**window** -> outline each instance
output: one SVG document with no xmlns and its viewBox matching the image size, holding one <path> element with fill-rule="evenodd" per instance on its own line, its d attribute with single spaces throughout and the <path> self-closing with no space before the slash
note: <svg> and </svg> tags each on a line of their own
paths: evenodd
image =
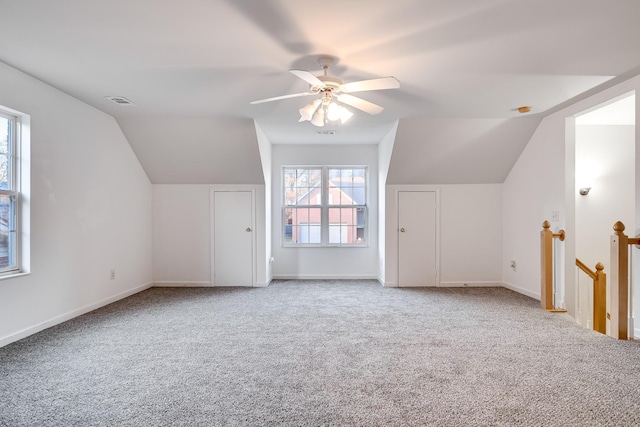
<svg viewBox="0 0 640 427">
<path fill-rule="evenodd" d="M 18 214 L 19 192 L 19 176 L 16 156 L 19 140 L 19 118 L 0 110 L 0 274 L 13 272 L 19 269 L 18 256 Z"/>
<path fill-rule="evenodd" d="M 287 246 L 366 246 L 367 190 L 367 167 L 284 167 L 283 174 L 284 205 L 283 210 L 283 243 Z"/>
</svg>

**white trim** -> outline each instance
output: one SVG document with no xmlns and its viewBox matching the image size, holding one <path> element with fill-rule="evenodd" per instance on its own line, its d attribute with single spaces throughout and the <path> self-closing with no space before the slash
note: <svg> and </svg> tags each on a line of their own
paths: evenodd
<svg viewBox="0 0 640 427">
<path fill-rule="evenodd" d="M 539 300 L 541 299 L 541 297 L 540 293 L 538 293 L 532 292 L 512 284 L 503 281 L 502 285 L 506 288 L 529 297 Z"/>
<path fill-rule="evenodd" d="M 297 166 L 291 165 L 283 165 L 280 169 L 281 173 L 279 186 L 281 195 L 280 228 L 280 237 L 281 247 L 286 248 L 320 248 L 343 247 L 368 248 L 370 235 L 369 212 L 370 198 L 370 174 L 368 165 L 301 165 Z M 285 169 L 321 169 L 321 180 L 319 188 L 321 189 L 321 204 L 298 205 L 286 205 L 285 187 L 284 183 Z M 329 210 L 336 208 L 360 208 L 364 209 L 365 222 L 364 233 L 364 243 L 360 244 L 356 243 L 329 243 Z M 364 204 L 332 204 L 330 198 L 330 170 L 362 169 L 365 171 L 365 200 Z M 320 243 L 311 243 L 289 242 L 285 242 L 285 233 L 286 227 L 284 223 L 285 213 L 286 209 L 320 209 L 321 217 L 320 224 L 321 239 Z M 313 189 L 317 186 L 307 188 Z"/>
<path fill-rule="evenodd" d="M 212 283 L 209 281 L 191 281 L 185 280 L 187 281 L 154 281 L 152 285 L 154 287 L 213 287 Z"/>
<path fill-rule="evenodd" d="M 0 281 L 4 280 L 13 279 L 18 277 L 27 276 L 31 274 L 30 272 L 21 271 L 17 271 L 12 273 L 10 272 L 0 274 Z"/>
<path fill-rule="evenodd" d="M 473 281 L 441 281 L 438 287 L 504 287 L 501 282 L 495 282 Z"/>
<path fill-rule="evenodd" d="M 273 276 L 273 280 L 373 280 L 380 281 L 376 275 L 368 274 L 279 274 Z"/>
<path fill-rule="evenodd" d="M 0 338 L 0 347 L 2 347 L 39 332 L 46 329 L 77 317 L 107 305 L 148 289 L 154 285 L 151 281 L 142 285 L 107 298 L 52 318 L 48 320 L 29 327 L 4 337 Z"/>
<path fill-rule="evenodd" d="M 399 200 L 400 192 L 431 192 L 435 193 L 435 246 L 435 266 L 436 270 L 435 287 L 440 286 L 440 276 L 441 270 L 440 266 L 441 258 L 441 249 L 440 242 L 441 224 L 440 211 L 441 207 L 440 196 L 440 187 L 428 185 L 395 185 L 387 187 L 393 190 L 395 207 L 391 211 L 391 218 L 394 229 L 395 245 L 395 261 L 396 265 L 395 278 L 396 283 L 400 283 L 399 270 L 400 261 L 399 242 L 399 211 L 400 207 Z"/>
<path fill-rule="evenodd" d="M 256 221 L 256 187 L 252 185 L 241 185 L 235 186 L 231 185 L 221 186 L 210 186 L 209 206 L 210 226 L 210 280 L 212 286 L 216 286 L 215 281 L 215 192 L 249 192 L 251 200 L 251 226 L 252 232 L 251 240 L 252 248 L 252 270 L 251 277 L 252 283 L 249 287 L 255 286 L 257 281 L 257 244 Z"/>
<path fill-rule="evenodd" d="M 270 279 L 268 282 L 259 282 L 254 284 L 254 287 L 268 287 L 271 281 Z"/>
</svg>

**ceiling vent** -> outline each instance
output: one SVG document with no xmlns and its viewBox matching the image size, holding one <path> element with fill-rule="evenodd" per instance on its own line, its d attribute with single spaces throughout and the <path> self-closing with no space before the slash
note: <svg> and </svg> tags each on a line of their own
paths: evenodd
<svg viewBox="0 0 640 427">
<path fill-rule="evenodd" d="M 336 133 L 336 131 L 334 130 L 327 130 L 323 131 L 317 131 L 317 134 L 320 135 L 335 135 Z"/>
<path fill-rule="evenodd" d="M 107 96 L 106 98 L 116 104 L 123 106 L 136 106 L 136 104 L 135 104 L 126 98 L 125 97 L 115 96 Z"/>
</svg>

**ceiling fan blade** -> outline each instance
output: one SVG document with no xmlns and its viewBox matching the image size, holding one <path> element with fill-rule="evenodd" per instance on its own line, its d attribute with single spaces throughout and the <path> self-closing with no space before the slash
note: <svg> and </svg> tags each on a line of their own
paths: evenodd
<svg viewBox="0 0 640 427">
<path fill-rule="evenodd" d="M 347 94 L 340 94 L 335 96 L 338 101 L 344 103 L 373 115 L 379 114 L 384 108 L 378 105 L 354 96 Z"/>
<path fill-rule="evenodd" d="M 392 89 L 396 89 L 400 87 L 400 83 L 395 77 L 389 76 L 391 77 L 385 77 L 367 80 L 358 81 L 344 84 L 341 86 L 341 90 L 345 92 L 354 92 L 376 90 Z"/>
<path fill-rule="evenodd" d="M 316 94 L 312 92 L 301 92 L 303 93 L 298 93 L 286 95 L 264 99 L 253 101 L 249 103 L 252 104 L 257 104 L 269 102 L 279 100 L 297 97 L 312 95 Z"/>
<path fill-rule="evenodd" d="M 299 70 L 293 69 L 288 71 L 290 71 L 290 72 L 308 83 L 313 87 L 314 86 L 324 86 L 324 83 L 314 75 L 308 71 L 304 70 Z"/>
</svg>

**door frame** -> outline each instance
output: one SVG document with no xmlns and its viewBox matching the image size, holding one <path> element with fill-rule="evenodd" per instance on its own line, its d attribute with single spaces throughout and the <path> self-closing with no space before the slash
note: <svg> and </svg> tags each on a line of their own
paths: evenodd
<svg viewBox="0 0 640 427">
<path fill-rule="evenodd" d="M 387 230 L 387 245 L 393 241 L 392 251 L 394 263 L 394 268 L 393 277 L 396 284 L 386 284 L 384 286 L 399 287 L 399 224 L 399 193 L 403 191 L 418 192 L 435 192 L 436 211 L 435 216 L 435 233 L 436 257 L 435 264 L 436 270 L 435 287 L 440 287 L 441 271 L 440 263 L 441 257 L 441 247 L 440 243 L 441 235 L 441 215 L 440 188 L 435 186 L 427 185 L 395 185 L 387 187 L 392 191 L 393 197 L 393 208 L 388 210 L 386 223 L 390 226 L 390 230 Z"/>
<path fill-rule="evenodd" d="M 251 224 L 252 234 L 251 238 L 252 246 L 252 281 L 251 286 L 255 288 L 257 281 L 257 241 L 256 218 L 256 196 L 255 188 L 251 187 L 244 187 L 237 186 L 227 187 L 211 187 L 210 192 L 210 276 L 211 286 L 217 286 L 214 279 L 215 277 L 215 192 L 246 192 L 251 194 Z"/>
</svg>

